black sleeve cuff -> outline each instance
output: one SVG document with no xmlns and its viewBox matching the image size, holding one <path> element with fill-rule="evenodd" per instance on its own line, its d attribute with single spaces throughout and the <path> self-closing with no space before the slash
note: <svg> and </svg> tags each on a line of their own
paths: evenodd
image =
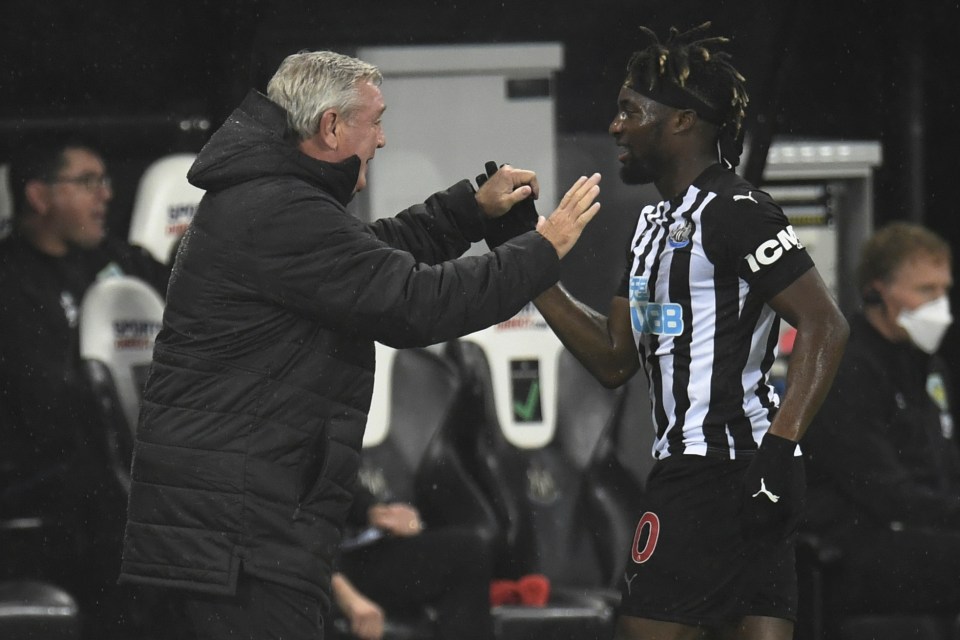
<svg viewBox="0 0 960 640">
<path fill-rule="evenodd" d="M 457 226 L 465 239 L 471 242 L 478 242 L 484 238 L 483 214 L 476 201 L 474 187 L 469 180 L 464 179 L 451 186 L 447 191 L 449 209 L 454 215 Z"/>
</svg>

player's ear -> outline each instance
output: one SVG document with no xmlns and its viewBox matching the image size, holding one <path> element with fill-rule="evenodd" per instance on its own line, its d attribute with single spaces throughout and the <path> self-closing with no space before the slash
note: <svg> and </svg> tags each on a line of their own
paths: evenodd
<svg viewBox="0 0 960 640">
<path fill-rule="evenodd" d="M 688 109 L 677 110 L 673 119 L 675 131 L 679 133 L 691 130 L 700 120 L 699 116 L 694 110 Z"/>
</svg>

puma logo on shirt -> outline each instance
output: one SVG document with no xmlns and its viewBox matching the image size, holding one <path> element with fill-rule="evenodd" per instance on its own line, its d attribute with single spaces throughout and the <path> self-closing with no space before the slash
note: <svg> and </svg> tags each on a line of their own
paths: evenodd
<svg viewBox="0 0 960 640">
<path fill-rule="evenodd" d="M 780 497 L 772 493 L 766 489 L 764 480 L 765 479 L 761 478 L 761 483 L 759 491 L 751 496 L 755 498 L 762 494 L 766 496 L 771 502 L 776 503 L 779 501 Z"/>
</svg>

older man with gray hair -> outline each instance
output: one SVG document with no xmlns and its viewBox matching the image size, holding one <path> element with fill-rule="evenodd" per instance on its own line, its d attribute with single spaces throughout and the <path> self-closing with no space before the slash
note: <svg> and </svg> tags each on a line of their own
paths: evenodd
<svg viewBox="0 0 960 640">
<path fill-rule="evenodd" d="M 534 172 L 503 166 L 476 191 L 466 179 L 393 217 L 366 224 L 345 210 L 353 195 L 366 186 L 366 168 L 385 140 L 381 124 L 385 106 L 376 67 L 332 52 L 306 52 L 288 56 L 269 83 L 267 96 L 252 91 L 204 147 L 188 175 L 193 184 L 207 191 L 179 249 L 168 293 L 167 308 L 146 387 L 135 449 L 121 580 L 159 588 L 173 609 L 156 622 L 179 638 L 322 638 L 320 620 L 329 607 L 331 567 L 351 498 L 373 385 L 375 340 L 397 348 L 428 345 L 457 337 L 506 319 L 558 280 L 560 261 L 598 210 L 599 174 L 577 180 L 550 217 L 482 256 L 457 258 L 490 227 L 484 221 L 516 214 L 512 207 L 539 192 Z"/>
</svg>

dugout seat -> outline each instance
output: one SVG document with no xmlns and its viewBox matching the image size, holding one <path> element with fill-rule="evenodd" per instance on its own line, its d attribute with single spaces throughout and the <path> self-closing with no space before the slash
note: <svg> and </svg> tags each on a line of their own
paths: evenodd
<svg viewBox="0 0 960 640">
<path fill-rule="evenodd" d="M 160 262 L 171 264 L 173 249 L 191 221 L 204 192 L 187 181 L 187 173 L 196 158 L 195 154 L 183 153 L 166 156 L 157 160 L 147 167 L 140 179 L 135 196 L 128 237 L 129 243 L 144 247 Z"/>
<path fill-rule="evenodd" d="M 48 583 L 31 580 L 0 581 L 0 638 L 7 640 L 75 640 L 80 638 L 80 624 L 78 607 L 74 599 L 64 591 Z"/>
<path fill-rule="evenodd" d="M 495 536 L 497 521 L 475 482 L 466 471 L 449 439 L 449 430 L 454 420 L 463 388 L 460 377 L 450 363 L 437 354 L 424 349 L 397 350 L 376 343 L 377 361 L 373 396 L 363 441 L 359 473 L 361 483 L 381 502 L 405 502 L 415 505 L 429 528 L 448 526 L 468 527 L 480 532 L 482 538 L 489 541 Z M 426 640 L 437 636 L 430 607 L 417 611 L 387 611 L 385 638 L 389 640 Z M 330 637 L 347 638 L 345 620 L 334 619 Z"/>
<path fill-rule="evenodd" d="M 48 545 L 55 547 L 64 544 L 61 527 L 50 519 L 35 515 L 13 517 L 8 513 L 0 513 L 0 624 L 0 639 L 21 640 L 40 638 L 52 640 L 74 640 L 80 637 L 81 623 L 79 608 L 73 595 L 56 583 L 57 578 L 49 575 L 42 559 L 36 557 L 38 550 Z"/>
<path fill-rule="evenodd" d="M 953 616 L 885 611 L 862 611 L 850 610 L 842 603 L 844 586 L 838 580 L 835 571 L 843 556 L 842 549 L 814 533 L 803 531 L 799 538 L 797 549 L 797 569 L 799 585 L 799 600 L 798 621 L 795 627 L 794 640 L 960 640 L 960 618 Z"/>
<path fill-rule="evenodd" d="M 79 327 L 81 360 L 96 400 L 100 418 L 105 426 L 108 452 L 116 477 L 125 490 L 129 490 L 130 478 L 129 474 L 133 443 L 143 389 L 151 361 L 155 338 L 161 327 L 164 301 L 147 282 L 131 276 L 115 276 L 100 280 L 89 288 L 81 304 Z"/>
<path fill-rule="evenodd" d="M 636 436 L 653 443 L 647 408 L 643 402 L 630 403 L 644 408 L 637 415 L 625 415 L 630 395 L 627 388 L 606 390 L 565 350 L 532 304 L 513 319 L 448 344 L 449 354 L 460 366 L 473 390 L 477 422 L 472 441 L 459 443 L 465 451 L 474 450 L 471 466 L 499 518 L 504 532 L 498 573 L 507 579 L 533 573 L 546 575 L 551 583 L 550 608 L 559 613 L 555 619 L 544 613 L 510 606 L 495 614 L 501 637 L 606 638 L 613 636 L 613 609 L 619 600 L 618 590 L 638 514 L 636 503 L 641 495 L 644 470 L 631 470 L 621 457 L 625 421 L 631 429 L 650 433 Z M 649 445 L 636 447 L 642 457 L 650 458 Z M 634 395 L 643 389 L 631 386 Z"/>
<path fill-rule="evenodd" d="M 457 428 L 463 385 L 456 369 L 445 358 L 425 349 L 394 349 L 376 342 L 377 360 L 373 398 L 364 436 L 359 475 L 363 485 L 382 501 L 404 501 L 415 505 L 425 520 L 433 526 L 453 525 L 477 529 L 491 543 L 498 532 L 498 521 L 478 485 L 467 471 L 451 438 L 453 429 Z"/>
</svg>

